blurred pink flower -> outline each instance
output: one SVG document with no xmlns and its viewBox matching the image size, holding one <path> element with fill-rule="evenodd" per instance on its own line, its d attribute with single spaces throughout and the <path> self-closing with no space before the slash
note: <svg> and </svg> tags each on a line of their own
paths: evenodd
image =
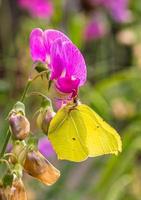
<svg viewBox="0 0 141 200">
<path fill-rule="evenodd" d="M 39 139 L 38 145 L 38 149 L 42 155 L 43 155 L 47 158 L 51 157 L 55 155 L 55 151 L 54 151 L 52 146 L 50 142 L 47 138 L 48 137 L 43 137 Z"/>
<path fill-rule="evenodd" d="M 18 3 L 21 8 L 27 10 L 30 14 L 32 17 L 36 17 L 44 19 L 45 18 L 47 18 L 51 16 L 53 12 L 53 6 L 50 0 L 18 0 Z"/>
<path fill-rule="evenodd" d="M 105 36 L 108 31 L 108 28 L 106 23 L 104 19 L 103 20 L 103 15 L 102 18 L 100 14 L 95 14 L 90 20 L 87 24 L 85 30 L 84 35 L 86 40 L 92 40 L 99 39 Z"/>
<path fill-rule="evenodd" d="M 115 21 L 120 22 L 125 22 L 130 20 L 131 16 L 131 14 L 128 8 L 129 4 L 129 0 L 88 0 L 92 3 L 97 6 L 102 6 L 108 10 L 109 12 L 113 17 Z"/>
<path fill-rule="evenodd" d="M 61 32 L 56 30 L 50 30 L 50 29 L 43 32 L 41 29 L 37 28 L 31 32 L 30 37 L 30 46 L 31 56 L 34 62 L 40 62 L 47 63 L 50 71 L 50 80 L 53 80 L 55 84 L 57 89 L 61 92 L 66 93 L 71 93 L 73 97 L 74 96 L 76 95 L 78 90 L 80 86 L 84 85 L 86 78 L 87 71 L 86 70 L 86 65 L 83 57 L 81 53 L 77 47 L 70 41 L 70 39 Z"/>
<path fill-rule="evenodd" d="M 10 153 L 13 147 L 14 146 L 10 143 L 9 143 L 6 148 L 6 152 L 9 153 Z"/>
</svg>

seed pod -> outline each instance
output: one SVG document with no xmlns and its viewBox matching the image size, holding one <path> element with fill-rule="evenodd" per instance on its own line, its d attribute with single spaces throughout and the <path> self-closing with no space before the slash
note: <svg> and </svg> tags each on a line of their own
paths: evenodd
<svg viewBox="0 0 141 200">
<path fill-rule="evenodd" d="M 19 179 L 14 181 L 13 180 L 12 187 L 10 188 L 6 188 L 5 190 L 6 198 L 7 196 L 6 200 L 27 200 L 27 197 L 23 183 L 21 179 Z"/>
<path fill-rule="evenodd" d="M 60 172 L 42 155 L 39 151 L 31 151 L 27 153 L 26 159 L 23 168 L 24 166 L 24 169 L 27 173 L 35 178 L 36 178 L 43 183 L 49 186 L 50 185 L 54 184 L 60 176 Z"/>
<path fill-rule="evenodd" d="M 20 113 L 14 113 L 14 112 L 10 115 L 9 119 L 10 127 L 12 132 L 15 139 L 19 140 L 23 140 L 29 135 L 30 129 L 30 124 L 26 117 Z"/>
<path fill-rule="evenodd" d="M 39 114 L 37 119 L 37 123 L 38 127 L 42 129 L 42 131 L 46 134 L 48 134 L 48 131 L 49 125 L 51 121 L 55 115 L 55 113 L 52 109 L 51 107 L 47 107 L 46 109 L 41 109 L 40 113 Z"/>
</svg>

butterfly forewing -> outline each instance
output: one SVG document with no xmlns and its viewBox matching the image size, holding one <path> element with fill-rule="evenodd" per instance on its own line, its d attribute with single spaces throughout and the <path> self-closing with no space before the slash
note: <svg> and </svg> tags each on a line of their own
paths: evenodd
<svg viewBox="0 0 141 200">
<path fill-rule="evenodd" d="M 88 150 L 86 144 L 87 133 L 86 129 L 85 124 L 82 117 L 81 118 L 81 113 L 76 109 L 69 110 L 65 107 L 58 111 L 56 115 L 53 119 L 50 124 L 49 130 L 49 134 L 48 136 L 57 154 L 59 159 L 69 160 L 72 161 L 78 162 L 84 160 L 88 157 Z"/>
</svg>

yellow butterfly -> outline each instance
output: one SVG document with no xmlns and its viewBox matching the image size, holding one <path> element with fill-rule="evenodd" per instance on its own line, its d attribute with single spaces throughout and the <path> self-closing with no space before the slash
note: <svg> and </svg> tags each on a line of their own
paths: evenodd
<svg viewBox="0 0 141 200">
<path fill-rule="evenodd" d="M 107 154 L 113 154 L 117 155 L 122 149 L 122 143 L 120 137 L 116 131 L 108 124 L 94 111 L 86 105 L 82 104 L 74 106 L 68 104 L 57 112 L 56 116 L 52 120 L 49 127 L 48 137 L 52 144 L 57 154 L 59 159 L 68 160 L 78 162 L 85 160 L 89 157 L 93 157 L 102 155 Z"/>
</svg>

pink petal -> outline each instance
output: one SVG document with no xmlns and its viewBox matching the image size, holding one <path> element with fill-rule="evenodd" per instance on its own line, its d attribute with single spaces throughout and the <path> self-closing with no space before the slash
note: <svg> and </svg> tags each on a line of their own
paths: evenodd
<svg viewBox="0 0 141 200">
<path fill-rule="evenodd" d="M 32 16 L 35 17 L 42 18 L 46 18 L 51 16 L 53 12 L 53 6 L 51 2 L 47 0 L 31 0 L 33 1 L 33 5 L 31 11 Z"/>
<path fill-rule="evenodd" d="M 61 78 L 60 78 L 57 80 L 56 85 L 57 89 L 62 92 L 65 93 L 72 93 L 76 94 L 77 92 L 80 81 L 81 80 L 71 77 L 66 77 L 68 76 Z"/>
<path fill-rule="evenodd" d="M 30 50 L 33 62 L 34 61 L 38 61 L 45 62 L 46 58 L 46 49 L 45 49 L 43 37 L 44 33 L 40 28 L 37 28 L 33 29 L 30 35 Z"/>
<path fill-rule="evenodd" d="M 18 0 L 19 6 L 22 8 L 27 10 L 30 14 L 31 15 L 34 17 L 42 18 L 46 18 L 51 16 L 53 12 L 53 7 L 52 3 L 48 0 Z"/>
<path fill-rule="evenodd" d="M 14 146 L 10 143 L 9 143 L 6 148 L 6 152 L 9 153 L 10 153 L 13 147 Z"/>
<path fill-rule="evenodd" d="M 53 44 L 52 42 L 51 54 L 50 52 L 51 58 L 51 65 L 52 73 L 51 78 L 54 79 L 59 77 L 65 77 L 63 76 L 72 77 L 72 75 L 75 79 L 79 79 L 79 86 L 83 85 L 84 84 L 86 80 L 86 76 L 87 72 L 86 69 L 86 65 L 83 57 L 79 50 L 72 42 L 66 41 L 64 41 L 63 43 L 62 38 L 55 40 Z"/>
<path fill-rule="evenodd" d="M 109 0 L 109 5 L 110 6 L 106 5 L 107 9 L 109 9 L 109 11 L 113 17 L 117 22 L 122 22 L 120 23 L 128 21 L 130 18 L 130 13 L 128 9 L 129 1 L 130 0 L 120 0 L 116 1 L 112 0 Z"/>
<path fill-rule="evenodd" d="M 74 76 L 75 78 L 80 80 L 79 86 L 81 86 L 85 83 L 87 74 L 86 66 L 85 61 L 81 53 L 77 47 L 73 44 L 70 42 L 66 42 L 63 47 L 64 53 L 64 64 L 66 67 L 66 74 L 69 76 Z"/>
<path fill-rule="evenodd" d="M 85 39 L 89 41 L 102 38 L 104 36 L 105 36 L 108 31 L 108 29 L 105 19 L 104 21 L 104 16 L 101 15 L 103 14 L 96 12 L 98 13 L 95 13 L 93 17 L 90 20 L 87 25 L 85 29 Z"/>
<path fill-rule="evenodd" d="M 129 0 L 88 0 L 96 6 L 101 6 L 107 9 L 110 14 L 111 14 L 115 21 L 120 22 L 124 22 L 129 21 L 131 16 L 130 14 L 131 14 L 128 8 L 129 4 Z"/>
<path fill-rule="evenodd" d="M 20 7 L 26 9 L 24 8 L 28 8 L 29 4 L 29 0 L 18 0 L 18 3 Z"/>
<path fill-rule="evenodd" d="M 56 39 L 54 43 L 53 42 L 50 50 L 51 63 L 50 66 L 51 72 L 51 76 L 50 78 L 51 80 L 59 78 L 62 74 L 63 76 L 63 71 L 65 74 L 66 68 L 66 66 L 64 60 L 64 52 L 63 47 L 65 42 L 62 41 L 62 38 L 58 38 L 60 39 Z"/>
<path fill-rule="evenodd" d="M 54 98 L 52 102 L 53 104 L 54 109 L 55 107 L 56 112 L 61 108 L 67 104 L 67 100 L 64 99 Z"/>
<path fill-rule="evenodd" d="M 66 41 L 70 41 L 70 40 L 66 35 L 61 32 L 57 30 L 51 29 L 47 29 L 49 30 L 45 30 L 44 33 L 45 46 L 48 54 L 50 54 L 50 50 L 52 45 L 55 40 L 61 38 L 63 42 Z"/>
<path fill-rule="evenodd" d="M 40 137 L 38 144 L 38 148 L 40 152 L 41 153 L 43 153 L 41 154 L 48 158 L 49 157 L 51 157 L 55 155 L 55 153 L 52 146 L 50 142 L 47 138 L 48 137 L 42 137 L 41 139 Z"/>
</svg>

